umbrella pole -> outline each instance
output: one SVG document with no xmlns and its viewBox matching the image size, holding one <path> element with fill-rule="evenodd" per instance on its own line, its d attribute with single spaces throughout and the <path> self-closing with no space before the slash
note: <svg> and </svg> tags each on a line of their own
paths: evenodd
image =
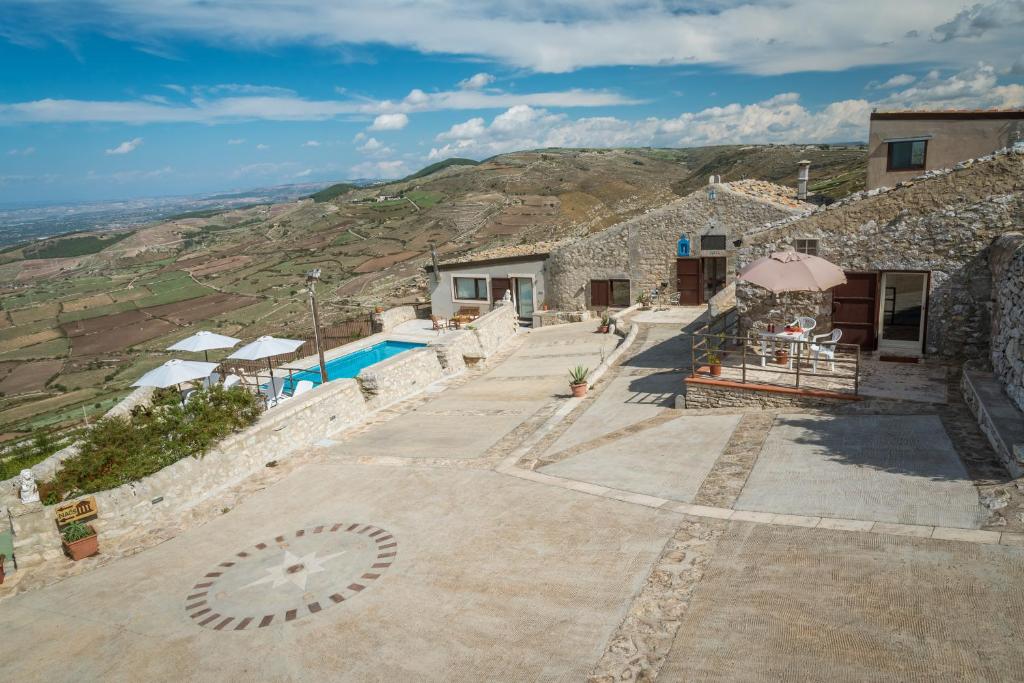
<svg viewBox="0 0 1024 683">
<path fill-rule="evenodd" d="M 206 362 L 209 362 L 208 354 L 208 350 L 205 350 L 204 348 L 204 357 Z"/>
</svg>

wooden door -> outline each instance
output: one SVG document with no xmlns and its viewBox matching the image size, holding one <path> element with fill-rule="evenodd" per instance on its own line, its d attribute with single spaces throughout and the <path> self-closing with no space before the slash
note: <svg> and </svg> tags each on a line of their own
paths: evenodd
<svg viewBox="0 0 1024 683">
<path fill-rule="evenodd" d="M 491 296 L 492 302 L 498 302 L 502 300 L 507 290 L 511 290 L 511 279 L 507 278 L 491 278 Z"/>
<path fill-rule="evenodd" d="M 591 294 L 591 308 L 607 308 L 610 304 L 610 284 L 608 280 L 590 280 Z"/>
<path fill-rule="evenodd" d="M 679 301 L 680 305 L 703 305 L 703 278 L 700 258 L 678 258 L 677 263 L 677 290 L 680 296 Z"/>
<path fill-rule="evenodd" d="M 847 284 L 836 286 L 832 291 L 832 309 L 833 327 L 843 330 L 842 343 L 860 344 L 862 350 L 869 351 L 877 348 L 876 326 L 878 305 L 878 273 L 856 273 L 846 272 Z"/>
</svg>

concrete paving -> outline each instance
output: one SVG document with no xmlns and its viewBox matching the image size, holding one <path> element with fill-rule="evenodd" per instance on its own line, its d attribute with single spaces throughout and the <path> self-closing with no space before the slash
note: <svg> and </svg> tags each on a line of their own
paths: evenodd
<svg viewBox="0 0 1024 683">
<path fill-rule="evenodd" d="M 762 451 L 735 506 L 739 510 L 847 518 L 919 525 L 935 525 L 964 528 L 979 528 L 985 519 L 976 490 L 937 416 L 922 415 L 849 416 L 835 417 L 792 414 L 779 416 L 768 435 Z"/>
<path fill-rule="evenodd" d="M 593 368 L 599 363 L 603 352 L 606 356 L 619 338 L 593 333 L 594 323 L 586 322 L 523 332 L 526 337 L 521 346 L 509 357 L 474 381 L 448 390 L 425 404 L 333 448 L 333 452 L 349 456 L 391 456 L 409 458 L 429 458 L 472 459 L 481 457 L 496 443 L 549 401 L 568 394 L 568 369 L 578 363 Z"/>
<path fill-rule="evenodd" d="M 4 634 L 4 680 L 467 680 L 583 680 L 598 658 L 677 522 L 670 513 L 542 486 L 489 472 L 332 465 L 309 466 L 254 496 L 228 514 L 143 553 L 39 591 L 10 598 L 0 610 L 0 629 Z M 385 529 L 386 542 L 367 543 L 366 534 L 341 539 L 350 522 Z M 373 564 L 365 549 L 368 544 L 394 554 Z M 268 614 L 274 617 L 264 628 L 259 625 Z"/>
<path fill-rule="evenodd" d="M 658 680 L 677 681 L 1016 681 L 1024 679 L 1024 663 L 1018 646 L 1024 636 L 1024 549 L 825 530 L 733 523 L 717 543 L 714 556 L 692 598 Z"/>
<path fill-rule="evenodd" d="M 735 415 L 682 417 L 633 435 L 620 439 L 539 469 L 543 473 L 683 502 L 692 502 L 702 482 L 722 452 L 740 417 Z"/>
</svg>

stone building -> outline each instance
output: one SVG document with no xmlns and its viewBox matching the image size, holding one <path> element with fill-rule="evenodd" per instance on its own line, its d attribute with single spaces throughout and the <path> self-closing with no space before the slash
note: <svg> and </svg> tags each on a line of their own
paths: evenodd
<svg viewBox="0 0 1024 683">
<path fill-rule="evenodd" d="M 735 249 L 747 232 L 768 222 L 803 212 L 811 205 L 797 200 L 795 190 L 764 181 L 742 180 L 728 183 L 716 183 L 680 199 L 590 236 L 562 244 L 552 249 L 547 260 L 547 303 L 551 308 L 563 310 L 599 309 L 630 306 L 640 293 L 659 288 L 667 290 L 670 300 L 690 305 L 702 305 L 735 279 Z"/>
<path fill-rule="evenodd" d="M 929 170 L 947 168 L 963 160 L 984 156 L 1017 143 L 1024 144 L 1024 110 L 1010 111 L 920 111 L 875 112 L 871 114 L 868 147 L 867 190 L 885 186 L 891 187 Z"/>
<path fill-rule="evenodd" d="M 992 353 L 993 291 L 992 244 L 1001 235 L 1024 228 L 1024 152 L 1007 149 L 979 159 L 962 162 L 948 170 L 931 172 L 890 189 L 864 191 L 798 217 L 775 222 L 747 235 L 737 255 L 738 268 L 772 252 L 813 246 L 818 254 L 846 270 L 848 283 L 824 293 L 774 296 L 759 287 L 740 282 L 737 288 L 737 308 L 743 329 L 808 315 L 817 319 L 816 334 L 838 328 L 843 331 L 842 342 L 857 343 L 864 350 L 902 356 L 931 355 L 949 360 L 988 359 Z M 1008 346 L 1018 333 L 1004 327 Z M 1002 311 L 1003 319 L 1011 319 L 1013 314 Z"/>
</svg>

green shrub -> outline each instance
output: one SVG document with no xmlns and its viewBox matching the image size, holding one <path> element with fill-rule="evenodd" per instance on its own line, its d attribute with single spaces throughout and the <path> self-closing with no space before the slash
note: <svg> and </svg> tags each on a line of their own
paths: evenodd
<svg viewBox="0 0 1024 683">
<path fill-rule="evenodd" d="M 137 409 L 131 418 L 113 417 L 100 420 L 84 434 L 78 454 L 65 460 L 53 480 L 40 486 L 44 496 L 54 491 L 62 499 L 114 488 L 143 478 L 185 457 L 204 455 L 221 439 L 254 423 L 261 413 L 262 405 L 258 398 L 242 389 L 224 389 L 215 385 L 211 390 L 198 390 L 184 406 L 172 391 L 173 402 L 166 392 L 157 392 L 153 407 Z"/>
<path fill-rule="evenodd" d="M 65 526 L 61 533 L 62 537 L 65 542 L 70 544 L 88 537 L 95 535 L 95 531 L 89 526 L 80 522 L 76 521 L 70 523 Z"/>
</svg>

